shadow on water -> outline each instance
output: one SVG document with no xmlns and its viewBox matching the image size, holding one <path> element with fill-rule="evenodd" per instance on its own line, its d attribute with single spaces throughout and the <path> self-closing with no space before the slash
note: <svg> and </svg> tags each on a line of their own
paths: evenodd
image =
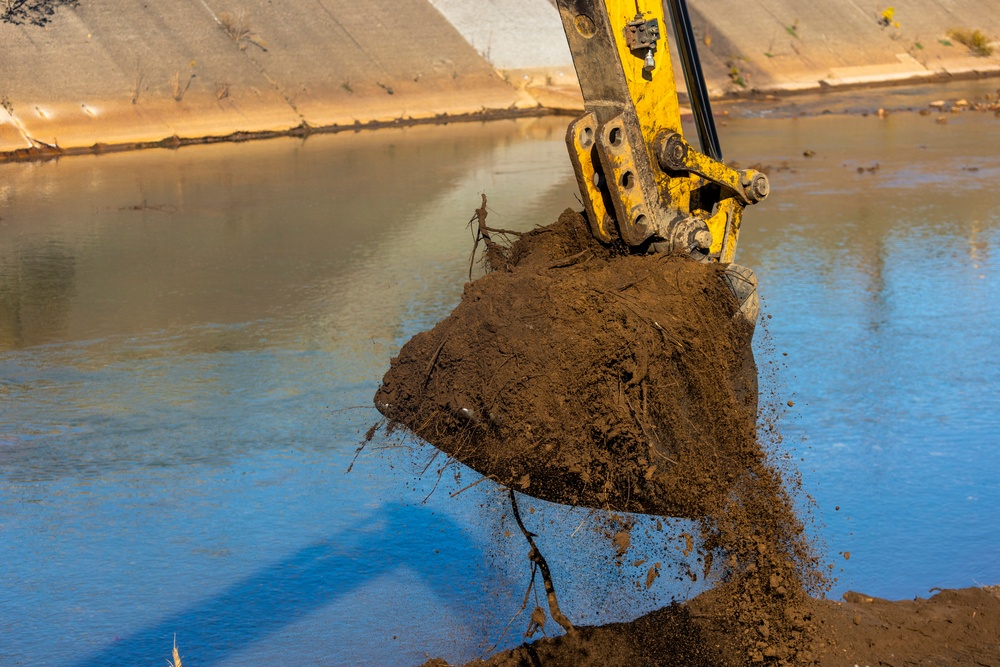
<svg viewBox="0 0 1000 667">
<path fill-rule="evenodd" d="M 0 349 L 20 347 L 26 342 L 40 337 L 38 332 L 63 332 L 67 327 L 76 270 L 76 261 L 72 254 L 58 242 L 48 241 L 22 248 L 12 259 L 0 265 Z"/>
<path fill-rule="evenodd" d="M 365 522 L 303 547 L 282 561 L 276 562 L 196 605 L 170 615 L 77 662 L 72 667 L 107 667 L 146 664 L 160 660 L 176 634 L 193 665 L 205 666 L 219 664 L 247 646 L 261 640 L 401 567 L 409 569 L 433 592 L 463 616 L 481 616 L 481 609 L 454 596 L 455 580 L 469 576 L 462 565 L 470 559 L 413 559 L 414 547 L 433 538 L 435 543 L 448 545 L 449 553 L 479 553 L 462 526 L 422 505 L 386 504 Z"/>
</svg>

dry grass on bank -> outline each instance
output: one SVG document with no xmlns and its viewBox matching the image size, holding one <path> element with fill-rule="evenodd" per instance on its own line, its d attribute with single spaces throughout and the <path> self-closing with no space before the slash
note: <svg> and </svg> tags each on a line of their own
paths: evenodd
<svg viewBox="0 0 1000 667">
<path fill-rule="evenodd" d="M 993 48 L 990 44 L 990 40 L 981 30 L 953 29 L 947 32 L 948 37 L 970 49 L 973 54 L 977 56 L 984 57 L 990 56 L 993 52 Z"/>
<path fill-rule="evenodd" d="M 259 35 L 250 28 L 250 21 L 248 12 L 242 9 L 233 13 L 227 12 L 220 13 L 217 18 L 222 29 L 237 46 L 242 50 L 246 49 L 247 44 L 254 44 L 264 51 L 267 51 L 267 44 Z"/>
</svg>

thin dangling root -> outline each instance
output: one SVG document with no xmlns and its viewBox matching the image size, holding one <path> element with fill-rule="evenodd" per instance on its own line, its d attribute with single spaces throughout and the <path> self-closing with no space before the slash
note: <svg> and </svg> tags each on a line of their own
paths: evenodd
<svg viewBox="0 0 1000 667">
<path fill-rule="evenodd" d="M 551 618 L 562 627 L 568 634 L 572 635 L 576 633 L 576 629 L 566 616 L 562 613 L 559 607 L 552 578 L 547 562 L 537 547 L 533 539 L 535 535 L 526 529 L 521 517 L 516 500 L 515 493 L 511 488 L 509 495 L 515 520 L 530 546 L 529 558 L 537 567 L 542 576 L 544 588 L 546 592 Z"/>
</svg>

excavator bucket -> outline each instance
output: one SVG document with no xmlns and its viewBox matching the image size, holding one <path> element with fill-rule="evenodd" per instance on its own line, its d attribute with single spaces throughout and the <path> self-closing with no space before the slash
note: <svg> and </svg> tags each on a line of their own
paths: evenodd
<svg viewBox="0 0 1000 667">
<path fill-rule="evenodd" d="M 757 387 L 751 340 L 759 308 L 753 272 L 732 264 L 744 207 L 768 196 L 767 177 L 753 170 L 738 171 L 723 163 L 684 1 L 588 0 L 556 0 L 585 100 L 585 113 L 568 126 L 567 143 L 585 207 L 583 215 L 567 210 L 556 224 L 524 235 L 511 248 L 489 247 L 489 274 L 467 285 L 461 304 L 432 330 L 413 337 L 393 360 L 374 401 L 381 413 L 464 464 L 503 485 L 546 501 L 605 509 L 689 517 L 703 516 L 726 497 L 756 456 Z M 668 25 L 674 25 L 701 150 L 685 140 L 668 44 Z M 485 202 L 479 212 L 480 232 L 487 237 Z"/>
</svg>

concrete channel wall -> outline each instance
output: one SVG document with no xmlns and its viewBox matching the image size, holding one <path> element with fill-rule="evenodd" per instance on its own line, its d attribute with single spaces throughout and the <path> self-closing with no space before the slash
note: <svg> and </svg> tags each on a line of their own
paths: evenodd
<svg viewBox="0 0 1000 667">
<path fill-rule="evenodd" d="M 249 136 L 461 117 L 477 117 L 580 108 L 581 101 L 558 14 L 551 0 L 296 0 L 75 0 L 36 0 L 0 10 L 0 155 L 113 148 L 158 142 L 168 145 L 206 137 Z M 893 81 L 1000 74 L 1000 56 L 978 57 L 945 36 L 951 28 L 978 29 L 993 39 L 1000 38 L 1000 7 L 997 0 L 899 0 L 889 26 L 879 22 L 886 5 L 864 0 L 760 0 L 738 3 L 731 0 L 689 0 L 712 94 L 802 90 Z M 53 10 L 19 13 L 19 5 Z"/>
<path fill-rule="evenodd" d="M 992 57 L 977 57 L 947 34 L 952 30 L 979 30 L 994 40 L 1000 40 L 1000 3 L 995 0 L 823 0 L 805 3 L 798 0 L 760 0 L 738 4 L 724 0 L 693 0 L 689 3 L 705 66 L 714 75 L 713 82 L 716 94 L 753 88 L 784 91 L 926 79 L 946 79 L 1000 74 L 1000 41 Z M 892 20 L 883 21 L 883 12 L 891 9 Z"/>
</svg>

